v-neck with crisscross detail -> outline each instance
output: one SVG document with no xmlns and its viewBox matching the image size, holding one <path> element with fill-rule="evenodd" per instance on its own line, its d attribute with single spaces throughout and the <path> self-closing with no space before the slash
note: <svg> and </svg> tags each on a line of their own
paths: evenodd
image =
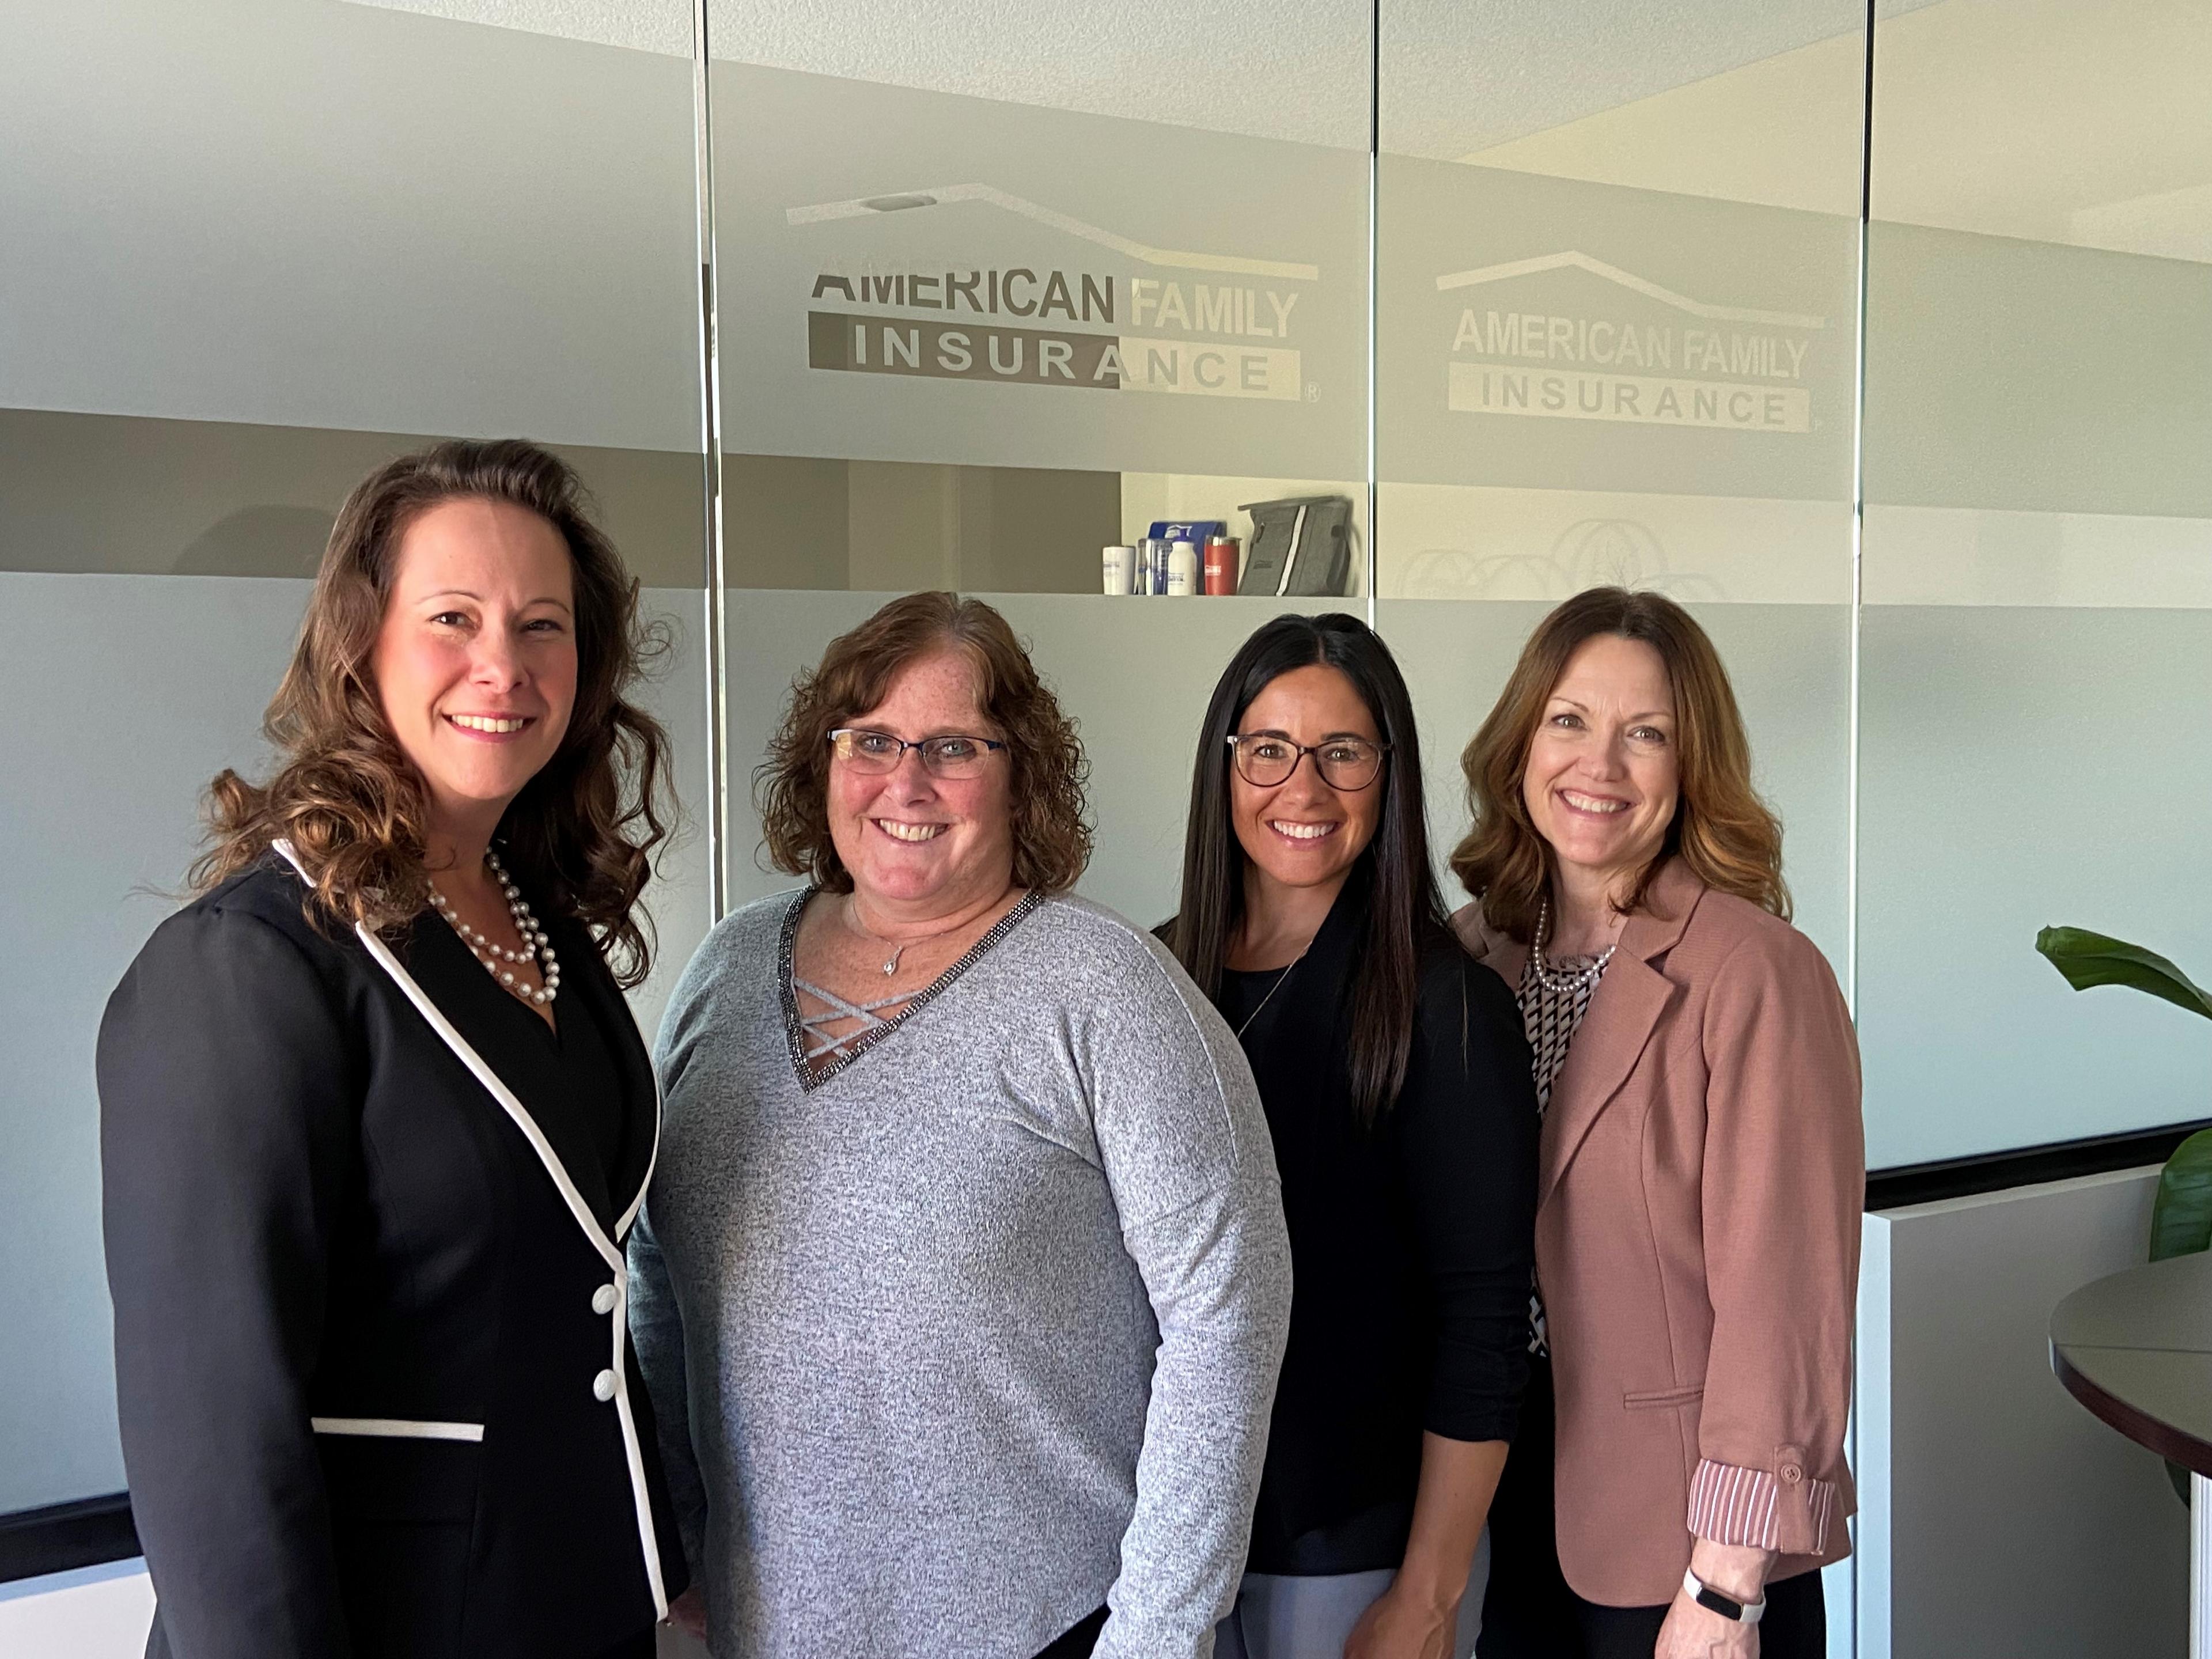
<svg viewBox="0 0 2212 1659">
<path fill-rule="evenodd" d="M 930 984 L 824 1067 L 810 1073 L 791 969 L 803 892 L 767 897 L 718 923 L 673 993 L 656 1051 L 666 1099 L 661 1158 L 631 1243 L 631 1329 L 678 1460 L 680 1516 L 729 1649 L 762 1659 L 866 1652 L 873 1659 L 1029 1659 L 1113 1595 L 1098 1659 L 1196 1659 L 1243 1566 L 1290 1304 L 1288 1249 L 1267 1127 L 1234 1036 L 1160 945 L 1121 918 L 1073 896 L 1024 896 Z"/>
<path fill-rule="evenodd" d="M 791 902 L 780 929 L 776 970 L 792 1063 L 803 1089 L 810 1091 L 823 1084 L 951 987 L 1043 902 L 1036 890 L 1027 891 L 956 960 L 919 991 L 869 1004 L 855 1004 L 798 977 L 795 968 L 797 935 L 803 915 L 820 889 L 809 887 Z M 800 989 L 838 1006 L 831 1013 L 808 1018 L 800 1012 L 797 999 Z M 818 1027 L 828 1020 L 862 1016 L 863 1025 L 832 1041 Z M 905 1003 L 896 1014 L 884 1017 L 879 1010 Z M 809 1049 L 810 1037 L 827 1043 L 826 1047 Z"/>
</svg>

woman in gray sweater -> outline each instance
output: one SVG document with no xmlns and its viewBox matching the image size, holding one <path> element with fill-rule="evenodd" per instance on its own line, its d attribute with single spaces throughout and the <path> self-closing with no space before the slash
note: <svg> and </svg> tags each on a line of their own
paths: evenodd
<svg viewBox="0 0 2212 1659">
<path fill-rule="evenodd" d="M 1121 1656 L 1203 1659 L 1242 1569 L 1289 1308 L 1289 1257 L 1270 1139 L 1243 1053 L 1218 1015 L 1158 943 L 1109 911 L 1066 896 L 1089 852 L 1076 736 L 1001 617 L 980 602 L 924 592 L 889 604 L 801 678 L 761 782 L 768 850 L 811 884 L 735 912 L 702 945 L 669 1006 L 657 1055 L 666 1104 L 660 1161 L 630 1251 L 634 1340 L 659 1414 L 685 1548 L 705 1601 L 677 1608 L 721 1654 L 757 1659 Z"/>
</svg>

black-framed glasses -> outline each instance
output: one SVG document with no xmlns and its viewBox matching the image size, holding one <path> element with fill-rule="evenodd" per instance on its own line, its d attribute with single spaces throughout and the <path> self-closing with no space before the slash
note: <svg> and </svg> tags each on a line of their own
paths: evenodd
<svg viewBox="0 0 2212 1659">
<path fill-rule="evenodd" d="M 932 776 L 951 781 L 979 775 L 990 753 L 1006 749 L 1005 742 L 965 734 L 944 734 L 909 742 L 884 732 L 857 728 L 838 728 L 827 734 L 837 759 L 863 775 L 888 775 L 896 769 L 908 749 L 920 751 L 923 767 Z"/>
<path fill-rule="evenodd" d="M 1287 782 L 1304 757 L 1312 756 L 1318 775 L 1330 787 L 1357 792 L 1374 784 L 1390 746 L 1351 737 L 1329 738 L 1315 745 L 1300 745 L 1281 733 L 1264 732 L 1230 735 L 1226 739 L 1239 775 L 1256 787 L 1273 787 Z"/>
</svg>

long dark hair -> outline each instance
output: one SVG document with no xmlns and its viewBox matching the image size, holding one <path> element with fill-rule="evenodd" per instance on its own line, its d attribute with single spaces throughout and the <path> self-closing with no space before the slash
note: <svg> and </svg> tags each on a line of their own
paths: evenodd
<svg viewBox="0 0 2212 1659">
<path fill-rule="evenodd" d="M 1447 928 L 1445 913 L 1429 856 L 1417 730 L 1409 693 L 1394 658 L 1378 635 L 1351 615 L 1280 616 L 1256 629 L 1228 665 L 1212 695 L 1200 732 L 1188 821 L 1180 909 L 1167 932 L 1167 945 L 1204 994 L 1218 998 L 1231 940 L 1243 918 L 1245 855 L 1231 826 L 1229 738 L 1261 691 L 1279 676 L 1300 667 L 1325 665 L 1343 673 L 1361 696 L 1389 751 L 1376 787 L 1383 792 L 1376 830 L 1349 878 L 1368 880 L 1366 925 L 1354 945 L 1349 1066 L 1355 1108 L 1370 1125 L 1389 1109 L 1404 1084 L 1410 1058 L 1421 949 Z"/>
<path fill-rule="evenodd" d="M 280 837 L 294 844 L 312 878 L 307 912 L 319 924 L 397 930 L 428 903 L 426 787 L 387 726 L 370 667 L 405 531 L 423 512 L 450 500 L 477 498 L 518 505 L 543 517 L 563 537 L 573 566 L 579 676 L 574 706 L 561 748 L 510 805 L 500 827 L 507 865 L 531 891 L 587 925 L 621 985 L 641 983 L 649 969 L 653 939 L 639 898 L 650 876 L 650 853 L 666 836 L 675 808 L 667 795 L 668 740 L 661 726 L 631 699 L 647 665 L 667 649 L 666 629 L 638 617 L 638 586 L 592 517 L 588 495 L 574 471 L 550 453 L 521 440 L 451 441 L 387 463 L 350 492 L 334 525 L 288 671 L 264 717 L 264 732 L 277 755 L 274 774 L 258 785 L 226 769 L 208 786 L 206 810 L 210 844 L 191 873 L 202 891 L 254 863 Z"/>
</svg>

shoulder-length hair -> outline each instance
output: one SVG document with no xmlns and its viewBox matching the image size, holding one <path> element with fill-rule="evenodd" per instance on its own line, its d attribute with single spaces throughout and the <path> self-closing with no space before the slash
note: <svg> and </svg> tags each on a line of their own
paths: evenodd
<svg viewBox="0 0 2212 1659">
<path fill-rule="evenodd" d="M 1612 635 L 1646 643 L 1658 653 L 1668 674 L 1675 714 L 1680 799 L 1662 846 L 1620 907 L 1623 915 L 1643 906 L 1657 869 L 1675 854 L 1708 886 L 1746 899 L 1787 921 L 1792 906 L 1781 872 L 1782 824 L 1753 788 L 1747 736 L 1728 675 L 1707 634 L 1678 604 L 1656 593 L 1604 586 L 1586 591 L 1559 605 L 1535 628 L 1492 712 L 1465 749 L 1462 762 L 1474 823 L 1451 855 L 1450 866 L 1493 929 L 1524 944 L 1530 939 L 1553 867 L 1551 850 L 1533 823 L 1522 793 L 1528 756 L 1547 703 L 1577 647 L 1594 636 Z"/>
<path fill-rule="evenodd" d="M 289 839 L 310 873 L 309 916 L 319 925 L 396 930 L 428 903 L 426 786 L 392 734 L 373 676 L 373 658 L 406 530 L 424 511 L 451 500 L 479 499 L 511 503 L 542 516 L 562 535 L 572 562 L 578 678 L 574 709 L 560 749 L 510 804 L 498 830 L 507 868 L 534 896 L 587 925 L 623 986 L 640 983 L 649 971 L 653 936 L 637 901 L 650 876 L 650 851 L 665 838 L 674 809 L 666 792 L 668 741 L 661 725 L 627 699 L 649 662 L 666 649 L 665 630 L 640 623 L 636 583 L 590 514 L 587 493 L 569 466 L 542 448 L 519 440 L 448 441 L 390 462 L 358 484 L 342 506 L 327 544 L 289 665 L 265 715 L 263 731 L 279 757 L 273 775 L 258 786 L 227 769 L 210 782 L 205 801 L 210 846 L 191 868 L 191 885 L 203 891 L 259 860 L 276 840 Z"/>
<path fill-rule="evenodd" d="M 780 729 L 754 776 L 755 801 L 763 825 L 763 844 L 775 868 L 837 892 L 851 891 L 853 879 L 835 848 L 829 820 L 830 732 L 881 704 L 903 667 L 940 651 L 957 651 L 975 667 L 980 708 L 1007 745 L 1011 763 L 1013 881 L 1047 895 L 1071 888 L 1088 865 L 1092 842 L 1084 789 L 1089 771 L 1076 729 L 1002 615 L 985 602 L 936 590 L 913 593 L 889 602 L 862 624 L 832 641 L 817 667 L 796 678 Z"/>
<path fill-rule="evenodd" d="M 1206 996 L 1218 998 L 1231 939 L 1243 917 L 1246 855 L 1231 823 L 1229 738 L 1263 688 L 1286 672 L 1318 664 L 1339 670 L 1358 692 L 1388 751 L 1377 783 L 1382 794 L 1376 830 L 1351 877 L 1369 883 L 1365 919 L 1353 945 L 1349 1066 L 1355 1109 L 1370 1124 L 1387 1112 L 1403 1086 L 1410 1059 L 1421 951 L 1446 929 L 1445 914 L 1428 850 L 1419 740 L 1410 696 L 1393 655 L 1378 635 L 1353 616 L 1332 613 L 1311 617 L 1286 614 L 1264 623 L 1244 642 L 1221 675 L 1205 713 L 1194 770 L 1179 910 L 1166 933 L 1169 947 Z"/>
</svg>

